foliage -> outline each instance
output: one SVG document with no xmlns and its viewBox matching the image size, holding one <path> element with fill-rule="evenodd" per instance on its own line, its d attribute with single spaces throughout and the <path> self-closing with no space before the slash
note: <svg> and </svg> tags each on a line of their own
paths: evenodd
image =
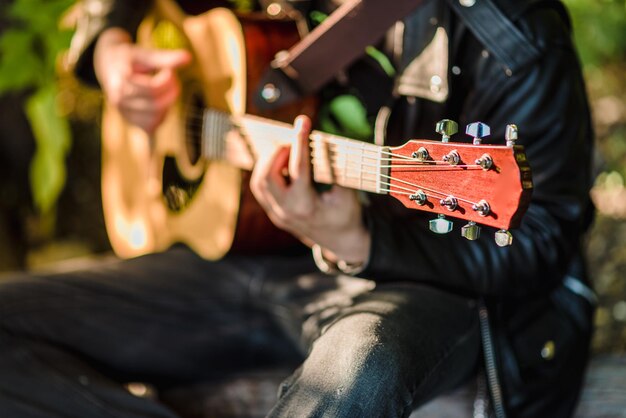
<svg viewBox="0 0 626 418">
<path fill-rule="evenodd" d="M 572 18 L 576 43 L 583 63 L 589 69 L 598 69 L 604 65 L 617 60 L 622 61 L 626 60 L 626 0 L 564 0 L 568 7 Z"/>
<path fill-rule="evenodd" d="M 592 106 L 592 111 L 596 133 L 599 163 L 597 180 L 591 194 L 597 209 L 596 221 L 590 234 L 587 249 L 590 274 L 599 297 L 593 348 L 595 352 L 624 352 L 626 348 L 626 333 L 623 328 L 626 321 L 626 285 L 623 279 L 626 268 L 626 248 L 624 244 L 626 235 L 626 189 L 624 180 L 626 173 L 626 0 L 564 0 L 570 11 L 573 23 L 575 40 L 584 68 Z"/>
<path fill-rule="evenodd" d="M 253 10 L 254 6 L 254 0 L 229 0 L 232 4 L 234 9 L 241 11 L 249 11 Z"/>
<path fill-rule="evenodd" d="M 5 10 L 11 26 L 0 36 L 0 94 L 13 90 L 25 90 L 32 93 L 26 104 L 25 111 L 31 125 L 37 145 L 36 154 L 32 162 L 30 178 L 34 203 L 41 213 L 47 213 L 52 209 L 65 182 L 65 157 L 70 145 L 70 134 L 69 123 L 58 111 L 56 98 L 59 92 L 56 76 L 57 60 L 60 52 L 68 47 L 71 34 L 67 31 L 60 30 L 58 24 L 60 17 L 74 2 L 73 0 L 16 0 Z"/>
<path fill-rule="evenodd" d="M 593 113 L 599 148 L 604 158 L 604 169 L 608 171 L 616 171 L 626 178 L 626 76 L 626 5 L 626 0 L 565 0 L 572 17 L 576 44 L 584 67 L 593 107 Z"/>
</svg>

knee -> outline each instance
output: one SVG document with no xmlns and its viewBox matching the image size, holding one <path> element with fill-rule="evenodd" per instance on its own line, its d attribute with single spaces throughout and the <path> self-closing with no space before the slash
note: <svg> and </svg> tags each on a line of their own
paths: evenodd
<svg viewBox="0 0 626 418">
<path fill-rule="evenodd" d="M 345 317 L 333 325 L 329 327 L 317 343 L 329 351 L 327 358 L 347 374 L 358 380 L 362 377 L 372 376 L 383 385 L 387 386 L 389 381 L 397 381 L 406 365 L 406 352 L 407 347 L 403 344 L 401 336 L 389 327 L 393 327 L 379 315 L 370 313 L 360 313 Z"/>
<path fill-rule="evenodd" d="M 316 388 L 317 393 L 329 401 L 344 405 L 348 404 L 357 405 L 365 411 L 384 408 L 388 411 L 407 408 L 411 403 L 411 391 L 409 385 L 412 380 L 407 374 L 411 369 L 401 339 L 385 328 L 381 316 L 369 313 L 359 313 L 345 317 L 329 326 L 314 344 L 309 356 L 302 366 L 298 380 L 307 387 Z"/>
</svg>

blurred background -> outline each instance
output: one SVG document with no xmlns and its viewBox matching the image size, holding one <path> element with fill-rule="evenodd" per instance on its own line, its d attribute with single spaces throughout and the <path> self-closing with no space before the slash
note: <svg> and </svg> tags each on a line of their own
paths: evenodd
<svg viewBox="0 0 626 418">
<path fill-rule="evenodd" d="M 68 73 L 65 63 L 73 26 L 80 15 L 81 3 L 74 0 L 0 0 L 0 193 L 0 271 L 23 269 L 40 269 L 58 263 L 104 257 L 111 253 L 104 226 L 100 194 L 100 119 L 103 101 L 99 92 L 81 85 Z M 576 42 L 584 69 L 591 101 L 597 139 L 597 180 L 591 196 L 599 209 L 589 238 L 588 255 L 595 285 L 600 298 L 594 347 L 596 353 L 626 353 L 626 190 L 624 182 L 626 174 L 626 0 L 565 0 L 572 17 Z"/>
</svg>

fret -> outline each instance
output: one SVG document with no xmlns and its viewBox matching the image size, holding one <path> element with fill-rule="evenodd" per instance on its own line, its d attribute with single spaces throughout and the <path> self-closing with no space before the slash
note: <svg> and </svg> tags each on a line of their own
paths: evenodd
<svg viewBox="0 0 626 418">
<path fill-rule="evenodd" d="M 387 193 L 383 185 L 384 177 L 388 172 L 387 163 L 382 163 L 385 148 L 377 145 L 326 134 L 315 131 L 311 136 L 312 160 L 314 180 L 320 183 L 337 184 L 346 187 L 382 194 Z"/>
<path fill-rule="evenodd" d="M 350 188 L 382 194 L 388 193 L 386 185 L 390 162 L 388 148 L 377 145 L 328 134 L 318 131 L 313 131 L 310 136 L 311 158 L 314 180 L 319 183 L 336 184 Z M 203 117 L 203 157 L 210 159 L 223 159 L 240 168 L 251 169 L 254 161 L 262 153 L 270 152 L 278 146 L 290 144 L 293 139 L 293 127 L 288 124 L 249 115 L 234 117 L 224 112 L 207 109 Z"/>
</svg>

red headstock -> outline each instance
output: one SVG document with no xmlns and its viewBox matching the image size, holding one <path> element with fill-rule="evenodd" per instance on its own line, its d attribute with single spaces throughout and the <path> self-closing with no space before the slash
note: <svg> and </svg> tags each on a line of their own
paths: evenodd
<svg viewBox="0 0 626 418">
<path fill-rule="evenodd" d="M 412 140 L 400 147 L 390 148 L 389 193 L 400 201 L 407 207 L 450 216 L 505 230 L 519 226 L 522 217 L 529 203 L 532 190 L 532 176 L 522 146 L 513 145 L 514 141 L 507 138 L 508 146 L 480 145 L 480 138 L 475 138 L 475 144 L 456 143 L 433 141 Z"/>
</svg>

